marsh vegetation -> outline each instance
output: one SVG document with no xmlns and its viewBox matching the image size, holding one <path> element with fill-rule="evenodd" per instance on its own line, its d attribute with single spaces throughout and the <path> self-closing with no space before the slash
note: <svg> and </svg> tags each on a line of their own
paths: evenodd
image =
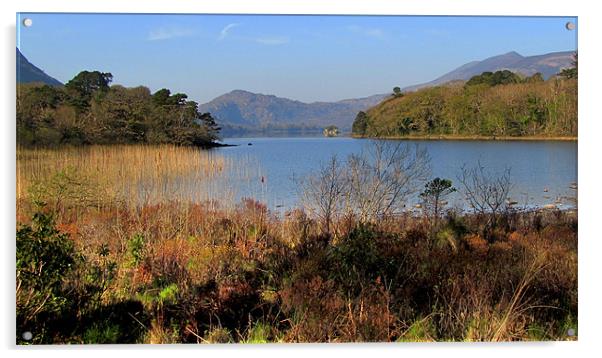
<svg viewBox="0 0 602 358">
<path fill-rule="evenodd" d="M 467 167 L 464 178 L 432 178 L 428 154 L 416 147 L 393 142 L 377 142 L 363 152 L 346 157 L 334 157 L 302 180 L 303 206 L 280 213 L 269 210 L 264 203 L 249 198 L 240 200 L 228 195 L 227 181 L 220 188 L 207 185 L 209 178 L 256 177 L 252 163 L 236 163 L 218 153 L 179 146 L 97 146 L 51 149 L 19 148 L 17 162 L 17 343 L 244 343 L 283 342 L 566 340 L 568 328 L 577 329 L 577 211 L 519 209 L 495 199 L 505 194 L 505 173 Z M 459 213 L 446 203 L 446 195 L 452 187 L 475 201 L 474 210 Z M 417 214 L 404 210 L 411 195 L 421 195 L 424 209 Z M 223 201 L 210 200 L 209 190 L 222 192 Z M 22 340 L 23 331 L 33 332 L 33 342 Z M 182 176 L 192 178 L 192 186 L 182 183 Z"/>
</svg>

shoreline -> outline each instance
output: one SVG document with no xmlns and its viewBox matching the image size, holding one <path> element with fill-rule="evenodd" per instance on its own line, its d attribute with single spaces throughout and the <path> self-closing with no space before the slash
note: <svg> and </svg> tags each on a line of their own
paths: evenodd
<svg viewBox="0 0 602 358">
<path fill-rule="evenodd" d="M 522 137 L 510 136 L 478 136 L 446 135 L 400 136 L 381 136 L 377 137 L 367 136 L 351 135 L 350 138 L 361 139 L 375 139 L 398 140 L 444 140 L 455 141 L 453 140 L 462 141 L 572 141 L 577 142 L 579 137 L 565 136 L 554 136 L 550 137 L 538 136 L 526 136 Z"/>
</svg>

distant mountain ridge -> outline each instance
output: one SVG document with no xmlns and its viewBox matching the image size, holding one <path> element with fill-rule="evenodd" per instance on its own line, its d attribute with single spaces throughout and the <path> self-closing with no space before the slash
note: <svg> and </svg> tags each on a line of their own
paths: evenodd
<svg viewBox="0 0 602 358">
<path fill-rule="evenodd" d="M 34 82 L 43 83 L 53 86 L 62 86 L 63 84 L 59 81 L 52 77 L 48 75 L 42 70 L 36 66 L 30 63 L 26 57 L 22 54 L 18 48 L 16 50 L 16 77 L 17 83 L 30 83 Z"/>
<path fill-rule="evenodd" d="M 487 71 L 494 72 L 500 70 L 507 70 L 529 76 L 539 72 L 543 75 L 544 80 L 558 73 L 564 68 L 568 68 L 572 66 L 573 56 L 574 52 L 570 51 L 549 53 L 543 55 L 529 56 L 525 57 L 516 52 L 512 51 L 501 55 L 490 57 L 481 61 L 473 61 L 463 65 L 429 82 L 410 86 L 403 88 L 402 91 L 411 91 L 426 87 L 440 85 L 451 81 L 462 80 L 468 80 L 472 77 Z"/>
<path fill-rule="evenodd" d="M 385 98 L 387 94 L 381 94 L 363 98 L 342 100 L 335 102 L 319 102 L 307 103 L 271 95 L 259 94 L 241 90 L 235 90 L 218 97 L 207 103 L 200 105 L 200 110 L 204 112 L 210 112 L 221 125 L 237 126 L 252 128 L 281 128 L 322 127 L 334 124 L 342 129 L 350 129 L 353 120 L 359 111 L 364 110 L 377 104 Z"/>
<path fill-rule="evenodd" d="M 323 127 L 334 124 L 344 131 L 350 129 L 354 119 L 359 111 L 365 111 L 381 102 L 389 94 L 380 94 L 363 98 L 350 99 L 333 102 L 320 102 L 306 103 L 286 98 L 249 92 L 242 90 L 235 90 L 218 97 L 200 106 L 201 111 L 211 112 L 220 125 L 254 129 L 284 128 Z M 434 86 L 456 81 L 465 81 L 476 75 L 489 71 L 493 72 L 505 69 L 528 76 L 540 71 L 545 79 L 560 72 L 564 68 L 572 67 L 573 51 L 557 52 L 534 56 L 523 56 L 513 51 L 508 53 L 487 58 L 480 61 L 471 61 L 429 82 L 406 87 L 401 91 L 411 91 L 425 87 Z"/>
<path fill-rule="evenodd" d="M 349 130 L 358 112 L 366 110 L 376 105 L 390 94 L 379 94 L 362 98 L 349 99 L 333 102 L 317 102 L 307 103 L 291 99 L 239 90 L 235 90 L 218 97 L 207 103 L 199 105 L 202 112 L 210 112 L 224 129 L 235 128 L 246 130 L 254 130 L 323 128 L 330 125 L 334 125 L 345 131 Z M 425 87 L 434 86 L 456 81 L 465 81 L 486 71 L 508 70 L 529 76 L 537 72 L 541 72 L 545 79 L 560 72 L 564 68 L 572 67 L 574 51 L 557 52 L 533 56 L 523 56 L 513 51 L 505 54 L 490 57 L 480 61 L 471 61 L 429 82 L 406 87 L 401 91 L 411 91 Z M 16 48 L 17 83 L 39 82 L 54 86 L 63 86 L 61 82 L 50 76 L 31 62 Z"/>
</svg>

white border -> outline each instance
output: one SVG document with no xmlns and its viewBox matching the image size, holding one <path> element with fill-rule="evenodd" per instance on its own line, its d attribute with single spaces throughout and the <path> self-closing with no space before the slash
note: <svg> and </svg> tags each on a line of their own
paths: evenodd
<svg viewBox="0 0 602 358">
<path fill-rule="evenodd" d="M 600 319 L 600 271 L 602 230 L 594 225 L 602 219 L 596 210 L 602 203 L 600 192 L 600 142 L 602 115 L 596 89 L 602 86 L 600 62 L 601 14 L 595 7 L 596 1 L 520 0 L 339 0 L 317 1 L 239 0 L 207 2 L 180 0 L 124 0 L 84 1 L 62 0 L 47 1 L 37 0 L 20 0 L 16 2 L 1 1 L 2 34 L 4 55 L 0 59 L 3 72 L 0 98 L 3 115 L 0 119 L 0 146 L 2 150 L 3 188 L 1 211 L 3 239 L 0 282 L 2 287 L 0 301 L 3 312 L 0 316 L 0 336 L 4 353 L 28 356 L 43 354 L 53 356 L 106 355 L 102 348 L 60 347 L 25 349 L 14 347 L 14 256 L 14 207 L 15 189 L 14 185 L 15 105 L 15 12 L 73 12 L 188 13 L 326 14 L 475 15 L 512 15 L 579 16 L 579 88 L 579 186 L 580 190 L 579 261 L 579 342 L 496 344 L 414 344 L 392 345 L 373 344 L 351 345 L 296 345 L 193 347 L 186 346 L 168 347 L 110 347 L 109 353 L 131 353 L 139 351 L 145 355 L 164 356 L 167 348 L 181 350 L 178 354 L 208 354 L 233 356 L 242 354 L 246 357 L 285 356 L 299 357 L 317 353 L 334 354 L 342 356 L 389 355 L 402 355 L 439 356 L 451 353 L 469 357 L 505 357 L 522 354 L 565 357 L 586 355 L 596 348 L 596 343 L 601 342 L 598 332 Z"/>
</svg>

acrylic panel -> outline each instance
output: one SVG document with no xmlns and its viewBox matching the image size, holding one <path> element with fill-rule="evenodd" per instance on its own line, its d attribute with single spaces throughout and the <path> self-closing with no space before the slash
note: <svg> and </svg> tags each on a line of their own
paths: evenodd
<svg viewBox="0 0 602 358">
<path fill-rule="evenodd" d="M 574 17 L 267 15 L 17 13 L 16 190 L 16 344 L 275 343 L 541 341 L 577 339 L 577 142 L 578 20 Z"/>
</svg>

